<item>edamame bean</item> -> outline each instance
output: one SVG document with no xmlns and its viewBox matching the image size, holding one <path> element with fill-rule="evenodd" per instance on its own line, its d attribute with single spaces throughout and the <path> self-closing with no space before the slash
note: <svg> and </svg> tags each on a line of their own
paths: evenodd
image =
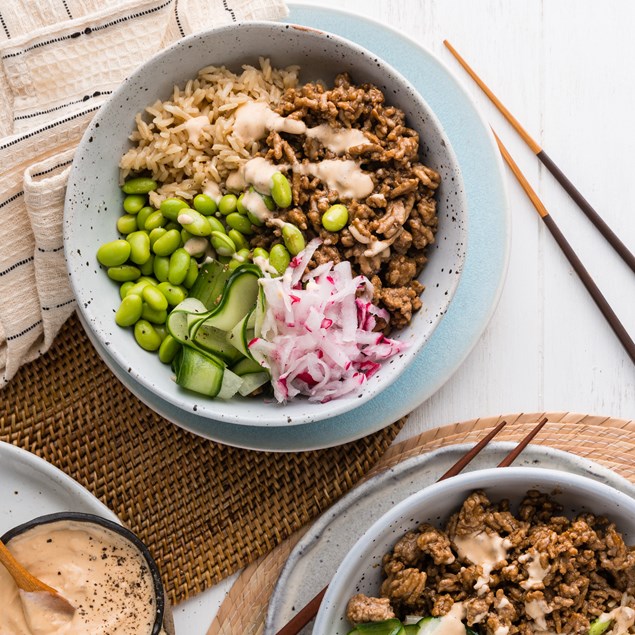
<svg viewBox="0 0 635 635">
<path fill-rule="evenodd" d="M 160 325 L 165 323 L 167 319 L 167 311 L 165 310 L 158 311 L 152 308 L 148 303 L 144 301 L 143 304 L 141 317 L 142 319 L 154 324 Z"/>
<path fill-rule="evenodd" d="M 213 217 L 206 217 L 212 231 L 216 231 L 222 233 L 226 232 L 225 226 L 217 218 Z"/>
<path fill-rule="evenodd" d="M 166 282 L 168 280 L 169 264 L 169 257 L 156 255 L 154 259 L 153 272 L 155 276 L 160 283 Z"/>
<path fill-rule="evenodd" d="M 237 212 L 235 212 L 228 215 L 225 220 L 230 227 L 246 235 L 253 234 L 253 230 L 250 222 L 248 218 Z"/>
<path fill-rule="evenodd" d="M 217 211 L 217 205 L 215 201 L 208 195 L 202 193 L 194 197 L 193 201 L 193 205 L 196 210 L 205 216 L 209 216 L 213 214 Z"/>
<path fill-rule="evenodd" d="M 292 193 L 291 186 L 287 178 L 281 172 L 277 172 L 272 175 L 271 196 L 278 207 L 282 208 L 286 208 L 290 206 L 292 202 Z"/>
<path fill-rule="evenodd" d="M 249 244 L 245 237 L 238 231 L 234 229 L 230 229 L 228 233 L 228 237 L 232 240 L 237 250 L 248 250 Z"/>
<path fill-rule="evenodd" d="M 296 226 L 290 223 L 285 223 L 282 229 L 282 234 L 283 240 L 290 254 L 294 256 L 301 252 L 305 248 L 306 244 L 303 234 Z"/>
<path fill-rule="evenodd" d="M 119 326 L 124 327 L 130 326 L 136 323 L 141 318 L 142 310 L 142 300 L 140 296 L 136 295 L 129 295 L 124 298 L 121 303 L 115 314 L 115 321 Z"/>
<path fill-rule="evenodd" d="M 101 245 L 97 251 L 97 258 L 100 263 L 107 267 L 112 267 L 122 265 L 127 261 L 130 255 L 130 244 L 125 240 L 119 239 Z"/>
<path fill-rule="evenodd" d="M 146 204 L 146 196 L 139 194 L 128 194 L 124 199 L 123 203 L 123 207 L 126 212 L 130 214 L 135 214 L 139 212 Z"/>
<path fill-rule="evenodd" d="M 158 285 L 158 281 L 154 278 L 150 276 L 148 276 L 142 275 L 136 282 L 140 282 L 144 281 L 153 286 L 157 286 Z"/>
<path fill-rule="evenodd" d="M 183 284 L 187 289 L 191 289 L 195 282 L 198 277 L 199 272 L 198 265 L 195 259 L 191 259 L 189 267 L 188 272 L 183 282 Z"/>
<path fill-rule="evenodd" d="M 183 244 L 187 243 L 187 241 L 193 237 L 193 234 L 192 234 L 188 231 L 186 229 L 182 229 L 180 233 L 181 237 L 181 240 Z"/>
<path fill-rule="evenodd" d="M 157 210 L 152 213 L 145 219 L 144 226 L 144 231 L 150 232 L 155 229 L 165 226 L 168 222 L 160 210 Z"/>
<path fill-rule="evenodd" d="M 134 325 L 134 333 L 135 339 L 141 348 L 147 351 L 154 351 L 158 350 L 161 344 L 161 340 L 160 337 L 152 325 L 146 319 L 141 319 Z"/>
<path fill-rule="evenodd" d="M 218 204 L 218 209 L 220 213 L 226 216 L 236 211 L 237 207 L 237 197 L 233 194 L 225 194 L 220 200 Z"/>
<path fill-rule="evenodd" d="M 176 229 L 180 231 L 182 229 L 180 224 L 177 222 L 173 221 L 169 221 L 164 227 L 167 231 L 174 229 Z"/>
<path fill-rule="evenodd" d="M 129 214 L 124 214 L 118 218 L 116 226 L 118 231 L 122 234 L 125 235 L 129 234 L 137 230 L 138 226 L 137 216 Z"/>
<path fill-rule="evenodd" d="M 149 307 L 156 311 L 164 311 L 168 308 L 168 303 L 166 298 L 157 287 L 147 284 L 142 291 L 142 297 Z"/>
<path fill-rule="evenodd" d="M 170 364 L 180 349 L 180 344 L 175 338 L 168 334 L 162 342 L 159 349 L 159 360 L 165 364 Z"/>
<path fill-rule="evenodd" d="M 178 217 L 180 210 L 190 207 L 185 201 L 177 198 L 166 198 L 160 205 L 160 210 L 164 216 L 168 219 L 172 221 L 176 221 Z"/>
<path fill-rule="evenodd" d="M 330 232 L 337 232 L 343 229 L 348 224 L 349 215 L 347 207 L 342 204 L 336 204 L 329 207 L 323 215 L 321 220 L 323 228 Z"/>
<path fill-rule="evenodd" d="M 144 231 L 137 231 L 128 235 L 127 240 L 129 243 L 131 248 L 130 259 L 134 264 L 142 265 L 148 261 L 151 255 L 150 248 L 150 242 L 149 235 Z"/>
<path fill-rule="evenodd" d="M 241 249 L 234 254 L 233 255 L 231 260 L 228 265 L 229 270 L 232 271 L 244 263 L 249 261 L 249 249 L 245 248 Z"/>
<path fill-rule="evenodd" d="M 126 297 L 132 295 L 136 295 L 142 298 L 143 290 L 148 286 L 153 286 L 146 280 L 142 280 L 140 277 L 127 292 Z"/>
<path fill-rule="evenodd" d="M 172 253 L 170 257 L 168 276 L 168 280 L 171 284 L 180 285 L 186 278 L 189 268 L 191 260 L 190 254 L 183 248 L 179 248 Z"/>
<path fill-rule="evenodd" d="M 122 265 L 118 266 L 108 267 L 107 274 L 109 278 L 118 282 L 134 281 L 138 279 L 141 274 L 140 270 L 136 267 L 131 265 Z"/>
<path fill-rule="evenodd" d="M 145 229 L 145 225 L 146 219 L 156 210 L 150 206 L 146 206 L 139 211 L 137 215 L 137 229 L 141 230 Z"/>
<path fill-rule="evenodd" d="M 214 231 L 211 235 L 211 242 L 212 246 L 216 251 L 219 256 L 230 257 L 235 253 L 236 247 L 233 241 L 224 233 Z"/>
<path fill-rule="evenodd" d="M 258 257 L 269 259 L 269 252 L 265 249 L 260 247 L 257 247 L 253 250 L 252 255 L 252 259 Z"/>
<path fill-rule="evenodd" d="M 211 233 L 211 228 L 207 217 L 192 209 L 187 209 L 180 213 L 177 220 L 187 231 L 196 236 L 209 236 Z"/>
<path fill-rule="evenodd" d="M 121 300 L 123 300 L 126 296 L 129 290 L 129 289 L 133 287 L 135 283 L 131 281 L 128 281 L 123 283 L 120 287 L 119 292 Z"/>
<path fill-rule="evenodd" d="M 167 231 L 168 230 L 163 227 L 157 227 L 151 231 L 149 235 L 151 249 L 156 241 L 156 240 L 166 233 Z"/>
<path fill-rule="evenodd" d="M 264 226 L 264 222 L 256 215 L 255 214 L 248 210 L 247 213 L 247 217 L 252 224 L 258 227 Z"/>
<path fill-rule="evenodd" d="M 122 191 L 127 194 L 146 194 L 158 188 L 158 183 L 152 179 L 147 177 L 135 177 L 126 181 L 122 187 Z"/>
<path fill-rule="evenodd" d="M 173 285 L 166 281 L 167 282 L 162 282 L 158 285 L 158 289 L 165 297 L 167 301 L 170 306 L 176 306 L 185 299 L 186 295 L 183 289 L 179 286 Z"/>
<path fill-rule="evenodd" d="M 159 336 L 161 340 L 162 343 L 165 338 L 166 338 L 168 334 L 166 324 L 161 324 L 163 325 L 154 325 L 155 330 Z"/>
<path fill-rule="evenodd" d="M 139 267 L 143 277 L 144 276 L 151 276 L 154 272 L 154 263 L 155 255 L 151 254 L 149 259 Z"/>
<path fill-rule="evenodd" d="M 180 232 L 175 229 L 167 230 L 164 235 L 157 239 L 152 249 L 157 256 L 168 256 L 181 246 L 181 239 Z"/>
<path fill-rule="evenodd" d="M 285 246 L 281 244 L 276 244 L 271 249 L 269 259 L 270 264 L 277 270 L 280 275 L 282 275 L 290 263 L 291 258 L 289 252 Z"/>
<path fill-rule="evenodd" d="M 244 197 L 244 193 L 241 193 L 237 200 L 236 208 L 237 206 L 237 211 L 238 213 L 243 215 L 247 215 L 248 211 L 246 207 L 244 206 L 243 201 Z"/>
</svg>

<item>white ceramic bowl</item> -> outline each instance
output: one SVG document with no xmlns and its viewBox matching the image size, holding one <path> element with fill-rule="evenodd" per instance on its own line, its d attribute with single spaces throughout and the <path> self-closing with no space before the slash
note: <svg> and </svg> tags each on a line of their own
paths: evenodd
<svg viewBox="0 0 635 635">
<path fill-rule="evenodd" d="M 628 544 L 635 543 L 635 499 L 607 485 L 586 477 L 557 470 L 519 467 L 485 469 L 466 473 L 432 485 L 405 499 L 380 518 L 366 531 L 349 552 L 335 573 L 320 608 L 313 630 L 314 635 L 345 635 L 351 628 L 345 617 L 348 600 L 357 592 L 377 597 L 382 579 L 381 561 L 384 554 L 390 551 L 399 538 L 422 522 L 428 522 L 438 527 L 457 511 L 468 495 L 476 489 L 483 489 L 493 502 L 507 497 L 513 504 L 518 504 L 529 489 L 536 489 L 550 494 L 563 505 L 565 515 L 571 516 L 584 511 L 606 516 L 615 522 Z"/>
<path fill-rule="evenodd" d="M 450 145 L 438 121 L 424 100 L 402 76 L 373 54 L 337 36 L 308 28 L 276 23 L 244 23 L 213 30 L 183 39 L 142 66 L 114 93 L 92 121 L 77 151 L 68 185 L 64 218 L 65 251 L 71 283 L 90 336 L 108 350 L 115 362 L 153 394 L 198 417 L 254 426 L 286 426 L 326 419 L 348 411 L 387 387 L 404 371 L 427 340 L 447 309 L 458 284 L 466 250 L 466 206 L 460 170 Z M 358 394 L 334 400 L 327 404 L 311 404 L 302 398 L 281 406 L 261 399 L 212 400 L 183 390 L 172 381 L 170 369 L 135 344 L 131 329 L 117 328 L 113 316 L 119 301 L 118 288 L 98 265 L 95 254 L 101 244 L 116 237 L 115 219 L 122 213 L 118 161 L 130 144 L 128 137 L 134 127 L 135 115 L 157 99 L 169 97 L 174 84 L 183 84 L 205 65 L 224 65 L 236 71 L 245 63 L 256 65 L 259 56 L 269 57 L 275 66 L 300 65 L 302 82 L 318 79 L 331 83 L 337 73 L 348 70 L 357 82 L 373 82 L 384 91 L 389 102 L 404 110 L 409 125 L 421 133 L 423 161 L 442 173 L 442 182 L 438 196 L 439 232 L 420 280 L 426 287 L 423 297 L 424 307 L 397 337 L 410 343 L 406 352 L 384 364 Z"/>
</svg>

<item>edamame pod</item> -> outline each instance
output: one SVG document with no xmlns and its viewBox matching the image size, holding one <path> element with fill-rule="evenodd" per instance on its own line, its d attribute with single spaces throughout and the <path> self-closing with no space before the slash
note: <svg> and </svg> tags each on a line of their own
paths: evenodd
<svg viewBox="0 0 635 635">
<path fill-rule="evenodd" d="M 118 282 L 134 281 L 140 277 L 141 273 L 137 267 L 130 265 L 122 265 L 118 266 L 108 267 L 107 274 L 109 278 Z"/>
<path fill-rule="evenodd" d="M 129 259 L 131 249 L 130 244 L 125 240 L 119 239 L 117 240 L 111 241 L 100 246 L 97 252 L 97 258 L 100 263 L 107 267 L 112 267 L 122 265 Z"/>
<path fill-rule="evenodd" d="M 168 276 L 168 280 L 171 284 L 180 285 L 186 278 L 189 268 L 191 260 L 190 254 L 183 248 L 179 248 L 172 253 L 170 257 Z"/>
<path fill-rule="evenodd" d="M 177 229 L 168 230 L 168 231 L 155 242 L 152 249 L 157 256 L 168 256 L 181 246 L 181 238 L 180 233 Z"/>
<path fill-rule="evenodd" d="M 271 182 L 271 196 L 278 207 L 282 208 L 286 208 L 290 206 L 292 202 L 292 191 L 291 186 L 287 178 L 281 173 L 281 172 L 277 172 L 272 175 Z"/>
<path fill-rule="evenodd" d="M 134 333 L 135 339 L 141 348 L 147 351 L 154 351 L 158 350 L 161 344 L 161 339 L 160 337 L 152 325 L 146 319 L 141 319 L 134 325 Z"/>
<path fill-rule="evenodd" d="M 158 188 L 158 183 L 152 179 L 147 177 L 135 177 L 126 181 L 122 187 L 122 191 L 126 194 L 146 194 Z"/>
<path fill-rule="evenodd" d="M 150 241 L 148 233 L 144 231 L 137 231 L 128 235 L 127 240 L 131 246 L 130 259 L 134 264 L 142 265 L 150 259 L 151 252 L 150 251 Z"/>
<path fill-rule="evenodd" d="M 124 214 L 118 218 L 116 223 L 117 229 L 121 234 L 126 235 L 131 233 L 137 230 L 138 226 L 138 221 L 137 216 L 129 214 Z"/>
<path fill-rule="evenodd" d="M 291 258 L 289 252 L 285 246 L 281 244 L 276 244 L 270 249 L 269 261 L 272 266 L 277 270 L 280 275 L 282 275 L 290 263 Z"/>
<path fill-rule="evenodd" d="M 305 248 L 306 244 L 303 234 L 296 226 L 290 223 L 285 223 L 282 229 L 282 234 L 283 240 L 290 254 L 295 256 Z"/>
<path fill-rule="evenodd" d="M 130 326 L 136 323 L 141 318 L 142 310 L 142 300 L 140 296 L 136 295 L 129 295 L 124 298 L 121 303 L 115 314 L 115 321 L 119 326 L 124 327 Z"/>
</svg>

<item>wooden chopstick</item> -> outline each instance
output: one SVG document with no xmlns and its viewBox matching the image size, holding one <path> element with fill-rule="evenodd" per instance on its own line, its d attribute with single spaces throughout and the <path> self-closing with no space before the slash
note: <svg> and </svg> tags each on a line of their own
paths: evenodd
<svg viewBox="0 0 635 635">
<path fill-rule="evenodd" d="M 297 635 L 316 615 L 328 587 L 325 587 L 291 619 L 288 623 L 279 630 L 276 635 Z M 502 421 L 440 477 L 438 481 L 444 480 L 460 473 L 469 463 L 500 431 L 506 425 L 506 421 Z M 532 429 L 532 430 L 503 460 L 498 467 L 511 464 L 525 448 L 547 421 L 546 417 Z"/>
<path fill-rule="evenodd" d="M 571 246 L 564 236 L 544 205 L 523 174 L 495 132 L 494 135 L 502 155 L 542 219 L 595 302 L 632 361 L 635 365 L 635 343 L 630 336 Z"/>
<path fill-rule="evenodd" d="M 501 113 L 514 128 L 533 152 L 551 173 L 583 212 L 631 269 L 635 273 L 635 256 L 626 246 L 556 164 L 530 135 L 475 72 L 465 60 L 448 41 L 444 40 L 444 44 L 459 63 L 479 86 Z"/>
</svg>

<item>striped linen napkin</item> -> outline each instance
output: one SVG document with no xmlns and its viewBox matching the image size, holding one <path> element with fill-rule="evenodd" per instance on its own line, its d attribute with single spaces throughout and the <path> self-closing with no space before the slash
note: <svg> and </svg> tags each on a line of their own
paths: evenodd
<svg viewBox="0 0 635 635">
<path fill-rule="evenodd" d="M 36 0 L 1 0 L 0 11 L 0 388 L 7 384 L 21 365 L 36 358 L 49 348 L 57 332 L 76 307 L 66 272 L 62 241 L 62 223 L 65 186 L 75 149 L 89 121 L 104 101 L 138 65 L 179 38 L 210 27 L 246 20 L 278 19 L 288 14 L 284 0 Z"/>
</svg>

